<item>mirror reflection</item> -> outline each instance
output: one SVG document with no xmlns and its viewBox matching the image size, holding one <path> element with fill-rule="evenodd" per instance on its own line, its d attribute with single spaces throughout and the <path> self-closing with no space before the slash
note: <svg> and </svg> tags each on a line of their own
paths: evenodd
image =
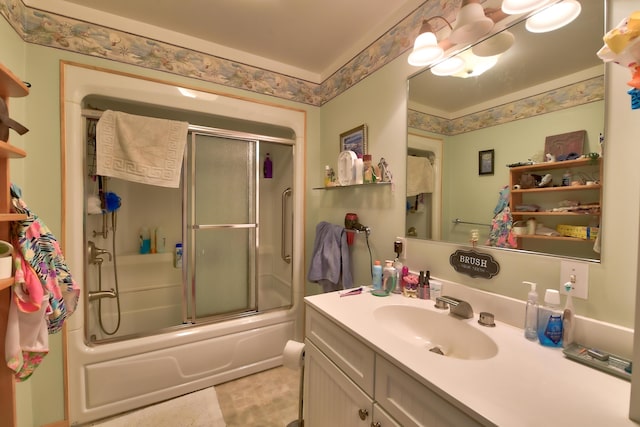
<svg viewBox="0 0 640 427">
<path fill-rule="evenodd" d="M 604 28 L 604 2 L 582 2 L 582 14 L 568 26 L 549 33 L 533 33 L 526 31 L 524 21 L 507 29 L 513 36 L 513 45 L 499 57 L 494 67 L 479 75 L 469 77 L 471 69 L 456 76 L 438 76 L 427 69 L 409 79 L 406 223 L 406 237 L 469 244 L 473 230 L 477 230 L 480 244 L 593 260 L 600 260 L 598 242 L 595 238 L 600 218 L 601 180 L 600 160 L 568 162 L 550 169 L 551 162 L 529 169 L 510 165 L 545 162 L 548 153 L 560 160 L 590 153 L 601 154 L 601 136 L 604 132 L 604 66 L 596 54 L 602 43 L 602 37 L 592 28 Z M 511 214 L 511 244 L 495 236 L 506 230 L 499 221 L 506 205 Z M 585 233 L 589 226 L 589 239 L 566 237 L 567 233 Z M 532 177 L 534 183 L 528 188 L 519 181 L 529 181 Z M 578 204 L 592 207 L 585 210 L 577 208 Z M 523 186 L 514 192 L 513 185 Z M 575 135 L 583 136 L 576 143 Z"/>
</svg>

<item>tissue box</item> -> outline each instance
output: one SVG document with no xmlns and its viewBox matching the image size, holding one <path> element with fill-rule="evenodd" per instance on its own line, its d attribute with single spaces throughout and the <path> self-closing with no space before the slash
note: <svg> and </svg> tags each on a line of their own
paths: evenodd
<svg viewBox="0 0 640 427">
<path fill-rule="evenodd" d="M 556 231 L 562 235 L 565 236 L 578 238 L 586 240 L 593 240 L 597 237 L 599 228 L 597 227 L 567 225 L 561 224 L 556 226 Z"/>
</svg>

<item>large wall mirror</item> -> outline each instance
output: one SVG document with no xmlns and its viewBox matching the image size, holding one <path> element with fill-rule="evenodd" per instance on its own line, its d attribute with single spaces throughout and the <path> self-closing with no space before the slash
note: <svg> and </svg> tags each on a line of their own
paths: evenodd
<svg viewBox="0 0 640 427">
<path fill-rule="evenodd" d="M 499 59 L 495 66 L 477 77 L 437 76 L 428 68 L 409 78 L 406 223 L 406 237 L 469 244 L 473 230 L 478 230 L 480 245 L 499 246 L 490 236 L 492 221 L 503 205 L 501 198 L 509 192 L 516 198 L 512 186 L 520 182 L 521 174 L 514 174 L 517 181 L 510 183 L 511 173 L 517 170 L 506 166 L 522 162 L 544 162 L 552 140 L 559 140 L 565 158 L 567 145 L 581 154 L 602 153 L 601 136 L 604 132 L 604 64 L 595 54 L 602 45 L 602 30 L 604 26 L 604 1 L 583 1 L 581 15 L 566 27 L 547 33 L 532 33 L 526 30 L 524 20 L 507 29 L 513 36 L 515 42 Z M 558 225 L 566 225 L 578 232 L 588 229 L 594 233 L 600 222 L 600 203 L 603 186 L 601 177 L 603 157 L 584 166 L 568 162 L 552 171 L 526 171 L 536 179 L 551 173 L 553 191 L 529 192 L 517 196 L 520 205 L 540 207 L 535 217 L 536 233 L 516 239 L 518 250 L 597 261 L 600 261 L 599 241 L 575 239 L 556 236 Z M 527 222 L 532 215 L 513 215 L 513 224 L 519 232 L 527 233 Z M 596 206 L 593 210 L 567 213 L 560 208 L 576 204 Z M 583 137 L 582 148 L 576 148 L 573 139 L 560 136 L 577 131 Z M 579 188 L 560 188 L 563 177 Z M 557 208 L 556 213 L 539 213 Z"/>
</svg>

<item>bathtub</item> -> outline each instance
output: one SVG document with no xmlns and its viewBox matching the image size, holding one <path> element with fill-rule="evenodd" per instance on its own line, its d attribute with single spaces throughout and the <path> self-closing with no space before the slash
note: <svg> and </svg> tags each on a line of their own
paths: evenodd
<svg viewBox="0 0 640 427">
<path fill-rule="evenodd" d="M 68 364 L 70 400 L 70 425 L 77 425 L 141 407 L 277 366 L 282 365 L 282 352 L 287 340 L 295 335 L 295 312 L 291 310 L 281 310 L 206 325 L 179 327 L 172 331 L 150 336 L 101 344 L 86 345 L 82 330 L 74 330 L 68 333 Z"/>
</svg>

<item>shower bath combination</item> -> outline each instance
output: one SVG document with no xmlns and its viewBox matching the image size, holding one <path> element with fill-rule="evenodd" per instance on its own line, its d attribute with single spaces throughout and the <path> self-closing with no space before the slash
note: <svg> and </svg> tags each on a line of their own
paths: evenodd
<svg viewBox="0 0 640 427">
<path fill-rule="evenodd" d="M 293 214 L 292 195 L 293 159 L 291 146 L 283 143 L 262 141 L 237 135 L 220 134 L 216 129 L 206 133 L 204 128 L 189 132 L 183 160 L 181 186 L 177 188 L 144 184 L 117 178 L 96 175 L 96 141 L 91 124 L 87 129 L 86 229 L 87 309 L 85 340 L 93 344 L 156 333 L 172 328 L 223 320 L 287 307 L 292 304 L 291 265 Z M 155 227 L 163 229 L 167 249 L 181 243 L 184 251 L 183 265 L 175 264 L 171 250 L 140 252 L 139 241 L 131 239 L 138 231 Z M 264 179 L 260 170 L 267 152 L 275 160 L 271 178 Z M 228 183 L 224 186 L 211 185 L 222 180 Z M 220 209 L 219 200 L 225 200 L 224 209 Z M 118 194 L 127 199 L 124 207 Z M 277 193 L 280 203 L 272 203 Z"/>
<path fill-rule="evenodd" d="M 175 85 L 65 62 L 62 66 L 65 167 L 64 233 L 66 257 L 82 279 L 83 305 L 69 321 L 66 344 L 69 424 L 82 425 L 281 365 L 283 347 L 289 339 L 301 339 L 304 278 L 301 254 L 305 222 L 293 212 L 303 212 L 304 166 L 294 166 L 294 159 L 304 159 L 306 112 L 285 107 L 195 91 L 197 98 L 182 97 Z M 113 108 L 147 116 L 174 119 L 186 118 L 190 128 L 179 188 L 165 188 L 109 178 L 109 190 L 121 196 L 124 203 L 117 213 L 116 248 L 114 252 L 110 213 L 103 216 L 99 196 L 94 214 L 89 214 L 89 198 L 98 193 L 88 132 L 104 110 Z M 139 229 L 160 227 L 166 240 L 165 253 L 139 254 Z M 112 337 L 100 331 L 97 313 L 100 303 L 103 324 L 110 333 L 117 324 L 116 297 L 108 297 L 114 293 L 120 298 L 120 328 Z M 184 245 L 183 268 L 174 268 L 172 248 L 177 242 Z M 272 159 L 272 179 L 263 179 L 261 169 L 267 151 Z M 114 258 L 117 264 L 118 291 L 111 271 Z M 98 288 L 98 272 L 102 285 Z"/>
</svg>

